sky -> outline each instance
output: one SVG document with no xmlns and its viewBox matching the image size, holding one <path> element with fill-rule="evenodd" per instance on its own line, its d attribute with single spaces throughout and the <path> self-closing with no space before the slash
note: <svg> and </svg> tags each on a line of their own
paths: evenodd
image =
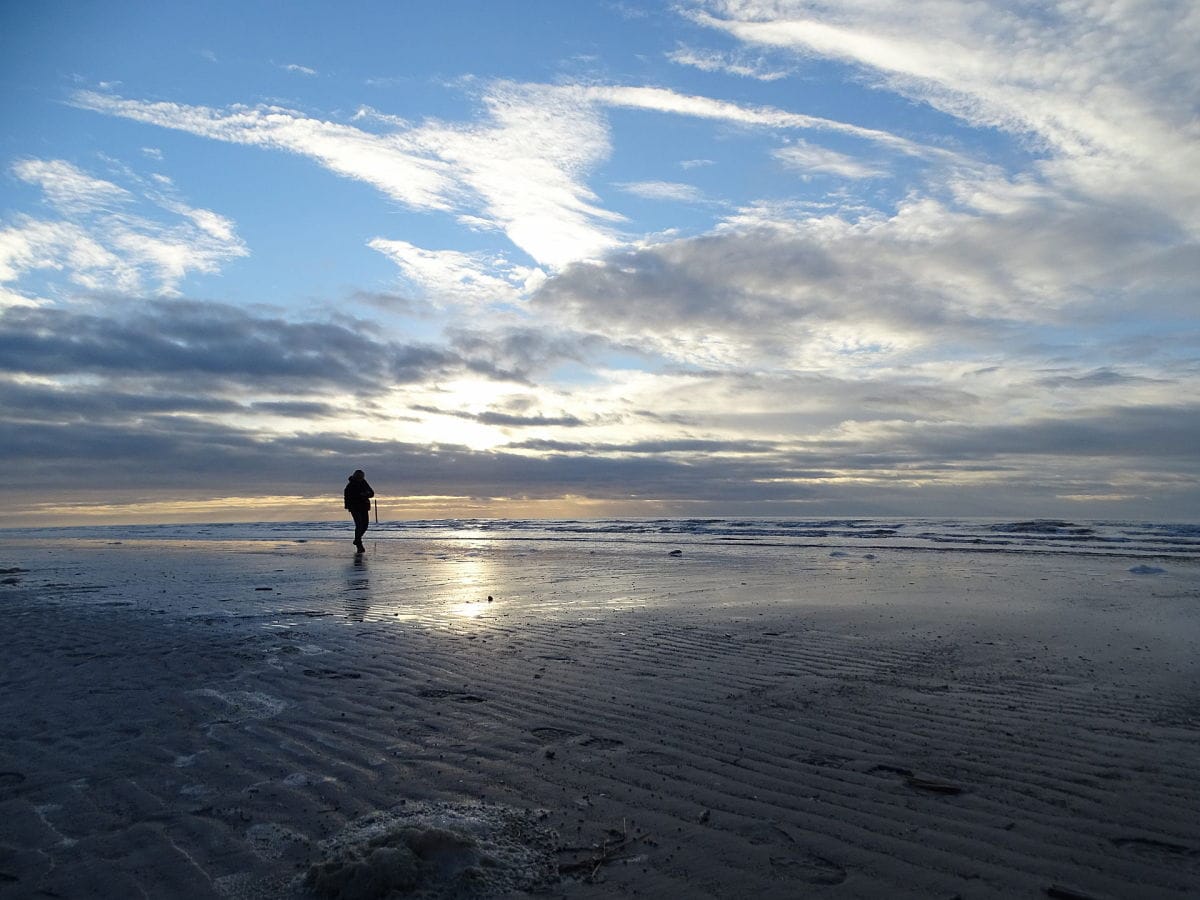
<svg viewBox="0 0 1200 900">
<path fill-rule="evenodd" d="M 695 0 L 463 0 L 368 2 L 43 3 L 3 4 L 0 28 L 0 527 L 138 522 L 340 519 L 345 476 L 363 467 L 387 518 L 659 516 L 967 516 L 1196 520 L 1200 501 L 1200 7 L 1190 0 L 1122 2 Z"/>
</svg>

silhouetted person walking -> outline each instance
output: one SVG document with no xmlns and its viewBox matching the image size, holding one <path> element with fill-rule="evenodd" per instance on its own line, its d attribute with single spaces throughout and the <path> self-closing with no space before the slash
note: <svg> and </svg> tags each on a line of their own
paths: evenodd
<svg viewBox="0 0 1200 900">
<path fill-rule="evenodd" d="M 358 553 L 364 552 L 365 548 L 362 543 L 362 537 L 369 527 L 369 522 L 371 506 L 371 499 L 374 495 L 374 491 L 366 481 L 364 472 L 360 469 L 349 476 L 348 483 L 344 490 L 344 506 L 352 515 L 355 525 L 354 543 Z"/>
</svg>

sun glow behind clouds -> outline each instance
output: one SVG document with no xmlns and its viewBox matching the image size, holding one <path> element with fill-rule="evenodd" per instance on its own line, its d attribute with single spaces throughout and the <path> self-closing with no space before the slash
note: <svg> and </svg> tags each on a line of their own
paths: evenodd
<svg viewBox="0 0 1200 900">
<path fill-rule="evenodd" d="M 527 391 L 515 389 L 510 385 L 486 379 L 467 377 L 439 383 L 433 391 L 407 392 L 404 397 L 405 408 L 414 414 L 415 421 L 405 422 L 394 437 L 419 443 L 447 446 L 463 446 L 475 451 L 487 451 L 509 442 L 512 438 L 505 427 L 487 422 L 488 414 L 507 407 L 514 398 L 526 396 Z"/>
</svg>

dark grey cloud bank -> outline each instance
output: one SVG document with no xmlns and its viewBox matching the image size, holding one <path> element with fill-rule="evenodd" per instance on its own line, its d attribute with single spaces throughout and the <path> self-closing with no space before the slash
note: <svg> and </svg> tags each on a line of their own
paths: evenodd
<svg viewBox="0 0 1200 900">
<path fill-rule="evenodd" d="M 1077 423 L 1058 430 L 1043 422 L 1033 437 L 1012 430 L 983 429 L 977 434 L 929 435 L 926 442 L 875 448 L 826 446 L 803 451 L 759 443 L 671 442 L 610 446 L 530 443 L 547 455 L 534 457 L 505 450 L 481 452 L 462 447 L 362 441 L 336 434 L 310 433 L 287 438 L 271 437 L 176 417 L 162 417 L 133 426 L 89 423 L 0 425 L 5 490 L 17 502 L 44 503 L 48 491 L 68 502 L 93 497 L 95 485 L 103 485 L 103 496 L 125 502 L 195 496 L 329 495 L 333 498 L 350 466 L 366 467 L 383 492 L 394 497 L 413 493 L 477 498 L 551 499 L 569 494 L 618 501 L 653 501 L 676 513 L 722 511 L 746 514 L 899 511 L 912 503 L 915 478 L 935 481 L 919 491 L 924 503 L 934 496 L 961 513 L 1004 514 L 1062 506 L 1051 497 L 1074 493 L 1104 496 L 1123 490 L 1108 473 L 1130 466 L 1178 485 L 1178 503 L 1160 497 L 1159 507 L 1184 519 L 1196 500 L 1188 440 L 1195 447 L 1196 426 L 1180 424 L 1184 417 L 1200 418 L 1195 406 L 1161 410 L 1151 430 L 1170 438 L 1153 456 L 1127 435 L 1148 424 L 1143 411 L 1133 411 L 1123 423 Z M 986 475 L 986 489 L 936 483 L 935 475 Z M 1061 470 L 1059 464 L 1082 454 L 1092 457 L 1095 476 Z M 834 477 L 869 477 L 871 484 L 831 482 Z"/>
<path fill-rule="evenodd" d="M 0 374 L 143 379 L 162 384 L 174 379 L 195 389 L 238 390 L 251 387 L 293 394 L 340 388 L 373 394 L 403 385 L 468 373 L 505 382 L 531 384 L 534 374 L 564 361 L 583 362 L 603 351 L 622 348 L 597 334 L 510 326 L 485 330 L 460 327 L 449 329 L 438 343 L 390 339 L 376 323 L 340 314 L 336 320 L 299 321 L 279 315 L 258 313 L 218 302 L 190 300 L 138 300 L 115 296 L 96 299 L 81 307 L 13 307 L 0 313 Z"/>
<path fill-rule="evenodd" d="M 429 345 L 388 343 L 373 337 L 366 322 L 295 322 L 279 317 L 253 314 L 225 304 L 191 301 L 161 301 L 129 304 L 109 301 L 112 306 L 94 311 L 53 308 L 11 308 L 0 319 L 0 372 L 45 376 L 94 375 L 106 378 L 131 377 L 163 382 L 173 380 L 217 390 L 253 385 L 291 393 L 335 386 L 370 391 L 379 389 L 381 375 L 393 382 L 415 381 L 467 364 L 451 352 Z"/>
<path fill-rule="evenodd" d="M 39 422 L 28 404 L 0 427 L 2 486 L 15 503 L 45 503 L 48 489 L 65 500 L 87 500 L 101 484 L 105 498 L 124 502 L 194 496 L 335 495 L 348 467 L 365 466 L 385 493 L 548 500 L 568 494 L 617 501 L 655 501 L 655 512 L 765 514 L 901 511 L 912 502 L 915 481 L 932 481 L 921 489 L 922 503 L 951 503 L 958 513 L 1005 514 L 1039 509 L 1039 501 L 1061 509 L 1056 496 L 1078 494 L 1103 496 L 1121 492 L 1119 473 L 1130 468 L 1176 486 L 1177 503 L 1158 497 L 1159 508 L 1182 518 L 1196 498 L 1192 476 L 1200 410 L 1195 404 L 1107 411 L 1105 415 L 1064 422 L 1045 420 L 1023 426 L 897 428 L 875 441 L 815 442 L 805 446 L 765 441 L 662 440 L 622 443 L 523 441 L 487 453 L 462 447 L 358 440 L 342 434 L 310 430 L 288 437 L 270 436 L 136 404 L 114 405 L 109 421 L 103 405 L 85 399 L 91 414 L 65 416 L 55 407 Z M 983 475 L 984 485 L 953 488 L 937 479 L 967 473 Z M 1080 457 L 1090 460 L 1085 468 L 1074 464 Z M 829 479 L 868 479 L 870 483 Z"/>
<path fill-rule="evenodd" d="M 1159 516 L 1187 518 L 1197 503 L 1195 446 L 1200 446 L 1200 406 L 1190 397 L 1173 404 L 1108 403 L 1106 391 L 1170 383 L 1112 368 L 1045 367 L 1027 372 L 1029 385 L 1072 393 L 1071 413 L 1005 422 L 988 415 L 988 392 L 977 383 L 1002 367 L 981 367 L 958 385 L 894 373 L 843 378 L 821 373 L 675 370 L 686 382 L 674 399 L 696 392 L 696 403 L 662 411 L 633 405 L 603 414 L 561 392 L 554 412 L 533 400 L 475 411 L 425 404 L 385 409 L 382 398 L 399 385 L 433 385 L 467 372 L 519 387 L 559 361 L 580 361 L 617 346 L 594 334 L 514 328 L 454 330 L 439 344 L 381 339 L 371 324 L 343 316 L 337 321 L 303 321 L 190 300 L 140 301 L 112 298 L 76 309 L 12 308 L 0 315 L 0 484 L 17 511 L 78 502 L 137 503 L 188 498 L 330 495 L 330 514 L 346 470 L 362 466 L 386 494 L 522 500 L 586 497 L 653 514 L 805 515 L 911 512 L 915 504 L 930 512 L 989 515 L 1060 514 L 1069 497 L 1091 497 L 1090 514 L 1142 502 Z M 504 429 L 508 442 L 486 452 L 455 444 L 364 440 L 339 430 L 339 393 L 376 419 L 400 420 L 427 412 Z M 622 439 L 568 438 L 599 422 L 627 425 L 669 422 L 676 435 Z M 254 427 L 261 416 L 289 426 L 270 430 Z M 714 392 L 736 402 L 709 403 Z"/>
</svg>

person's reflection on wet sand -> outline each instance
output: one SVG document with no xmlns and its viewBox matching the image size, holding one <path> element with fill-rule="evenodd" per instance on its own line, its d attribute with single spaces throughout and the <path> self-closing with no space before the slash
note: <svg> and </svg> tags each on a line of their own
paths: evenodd
<svg viewBox="0 0 1200 900">
<path fill-rule="evenodd" d="M 367 562 L 364 555 L 356 555 L 348 569 L 348 578 L 344 601 L 345 613 L 349 620 L 363 622 L 370 607 L 369 596 L 370 587 Z"/>
</svg>

